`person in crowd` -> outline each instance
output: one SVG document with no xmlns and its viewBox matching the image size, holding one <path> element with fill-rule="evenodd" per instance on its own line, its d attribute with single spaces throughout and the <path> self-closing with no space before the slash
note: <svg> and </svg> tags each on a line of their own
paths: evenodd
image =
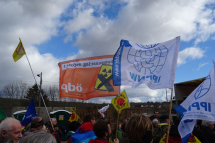
<svg viewBox="0 0 215 143">
<path fill-rule="evenodd" d="M 71 143 L 71 135 L 75 133 L 78 128 L 79 128 L 81 124 L 77 121 L 72 121 L 74 122 L 70 122 L 67 127 L 68 132 L 66 136 L 67 140 L 67 143 Z"/>
<path fill-rule="evenodd" d="M 153 130 L 153 126 L 152 123 L 149 118 L 140 114 L 135 114 L 131 116 L 131 117 L 126 125 L 125 134 L 126 137 L 123 137 L 120 142 L 121 143 L 152 143 L 153 141 L 152 134 Z"/>
<path fill-rule="evenodd" d="M 117 124 L 115 124 L 117 123 L 113 124 L 112 130 L 111 133 L 112 131 L 111 138 L 112 142 L 116 137 L 116 129 L 117 131 L 117 137 L 119 141 L 122 139 L 123 135 L 123 131 L 121 130 L 121 126 L 122 126 L 120 122 L 118 124 L 118 130 L 117 128 Z"/>
<path fill-rule="evenodd" d="M 172 125 L 170 129 L 168 142 L 173 143 L 177 143 L 181 142 L 181 137 L 178 131 L 178 126 L 180 122 L 180 119 L 178 118 L 174 121 L 174 125 Z M 191 135 L 189 138 L 187 143 L 201 143 L 197 137 L 192 134 Z M 165 133 L 164 135 L 158 143 L 166 143 L 167 138 L 167 134 Z M 154 143 L 156 143 L 155 141 Z"/>
<path fill-rule="evenodd" d="M 159 120 L 156 118 L 155 117 L 152 121 L 153 127 L 156 128 L 157 128 L 158 124 L 159 124 Z"/>
<path fill-rule="evenodd" d="M 44 126 L 43 128 L 44 123 L 42 117 L 34 117 L 31 122 L 30 125 L 30 130 L 24 133 L 23 136 L 24 137 L 35 132 L 36 131 L 44 131 Z"/>
<path fill-rule="evenodd" d="M 19 142 L 22 143 L 57 143 L 54 137 L 49 133 L 43 132 L 39 132 L 37 131 L 33 134 L 31 134 L 22 138 L 23 139 Z"/>
<path fill-rule="evenodd" d="M 213 131 L 214 126 L 214 122 L 210 121 L 203 120 L 201 125 L 201 129 L 205 134 L 207 138 L 210 143 L 215 143 L 215 135 Z"/>
<path fill-rule="evenodd" d="M 197 120 L 196 122 L 192 133 L 193 133 L 193 135 L 199 139 L 201 143 L 209 143 L 208 139 L 204 132 L 201 130 L 199 125 L 197 124 L 201 121 Z"/>
<path fill-rule="evenodd" d="M 126 123 L 123 123 L 121 127 L 122 133 L 123 131 L 123 137 L 125 134 L 125 129 Z"/>
<path fill-rule="evenodd" d="M 153 136 L 153 142 L 155 143 L 159 143 L 159 142 L 164 135 L 166 132 L 167 134 L 169 120 L 169 116 L 167 115 L 161 115 L 160 118 L 160 124 L 158 124 L 157 128 L 154 129 Z"/>
<path fill-rule="evenodd" d="M 47 130 L 47 132 L 53 133 L 55 130 L 56 128 L 57 130 L 58 125 L 57 124 L 57 119 L 55 118 L 51 118 L 51 123 L 50 122 L 49 120 L 46 124 Z M 53 130 L 52 126 L 53 125 L 53 126 L 55 129 Z M 51 124 L 52 123 L 52 125 Z"/>
<path fill-rule="evenodd" d="M 158 111 L 154 111 L 154 115 L 150 116 L 151 121 L 156 118 L 159 120 L 159 112 Z"/>
<path fill-rule="evenodd" d="M 93 131 L 93 126 L 95 123 L 95 117 L 91 114 L 87 114 L 84 116 L 83 123 L 72 136 L 71 138 L 71 142 L 80 143 L 88 143 L 90 139 L 95 139 L 96 137 L 96 136 Z"/>
<path fill-rule="evenodd" d="M 19 121 L 13 118 L 9 117 L 7 118 L 5 118 L 0 124 L 0 137 L 3 141 L 4 139 L 7 140 L 5 139 L 9 140 L 13 140 L 14 143 L 18 143 L 20 139 L 21 137 L 22 139 L 22 133 L 21 135 L 22 130 L 22 126 Z"/>
<path fill-rule="evenodd" d="M 66 135 L 66 130 L 63 126 L 59 126 L 58 129 L 59 130 L 54 131 L 52 134 L 56 140 L 57 143 L 61 143 L 61 138 L 65 133 Z"/>
<path fill-rule="evenodd" d="M 104 120 L 105 119 L 101 119 L 99 120 L 94 124 L 93 129 L 94 132 L 97 137 L 96 139 L 92 139 L 88 142 L 91 143 L 109 143 L 109 139 L 111 134 L 111 129 L 110 124 L 109 122 Z M 119 140 L 118 139 L 114 139 L 114 143 L 119 143 Z"/>
</svg>

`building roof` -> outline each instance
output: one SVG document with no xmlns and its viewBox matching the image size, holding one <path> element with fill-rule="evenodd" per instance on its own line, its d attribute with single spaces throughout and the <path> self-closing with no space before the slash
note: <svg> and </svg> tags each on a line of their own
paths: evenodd
<svg viewBox="0 0 215 143">
<path fill-rule="evenodd" d="M 21 111 L 17 111 L 13 113 L 13 115 L 23 113 L 24 113 L 28 110 L 19 110 Z"/>
<path fill-rule="evenodd" d="M 180 85 L 193 86 L 197 86 L 202 83 L 205 79 L 207 77 L 203 77 L 198 79 L 182 82 L 178 83 L 175 83 L 175 85 Z"/>
<path fill-rule="evenodd" d="M 55 111 L 50 112 L 50 114 L 55 114 L 57 112 L 62 112 L 60 111 L 65 112 L 66 112 L 70 114 L 71 114 L 73 113 L 66 110 L 57 110 Z"/>
</svg>

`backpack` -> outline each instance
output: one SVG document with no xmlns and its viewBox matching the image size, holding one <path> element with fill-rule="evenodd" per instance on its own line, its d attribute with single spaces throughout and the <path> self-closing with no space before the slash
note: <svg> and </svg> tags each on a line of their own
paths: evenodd
<svg viewBox="0 0 215 143">
<path fill-rule="evenodd" d="M 157 128 L 154 128 L 153 137 L 153 143 L 159 143 L 161 139 L 165 134 L 166 132 L 167 134 L 168 125 L 166 124 L 159 124 Z"/>
</svg>

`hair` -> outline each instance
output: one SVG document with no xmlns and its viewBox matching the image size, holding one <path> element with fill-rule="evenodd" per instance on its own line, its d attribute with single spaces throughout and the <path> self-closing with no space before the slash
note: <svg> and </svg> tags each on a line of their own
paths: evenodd
<svg viewBox="0 0 215 143">
<path fill-rule="evenodd" d="M 7 130 L 5 131 L 9 132 L 13 130 L 13 124 L 16 123 L 20 124 L 21 123 L 17 120 L 11 117 L 7 117 L 9 118 L 5 118 L 0 124 L 0 132 L 1 134 L 2 130 Z"/>
<path fill-rule="evenodd" d="M 78 128 L 78 126 L 79 128 L 81 124 L 77 121 L 72 121 L 74 122 L 70 122 L 68 125 L 68 130 L 70 131 L 74 131 L 75 132 Z"/>
<path fill-rule="evenodd" d="M 152 124 L 155 124 L 159 122 L 158 119 L 154 118 L 152 121 Z"/>
<path fill-rule="evenodd" d="M 156 112 L 160 113 L 158 111 L 154 111 L 154 113 Z"/>
<path fill-rule="evenodd" d="M 147 117 L 143 116 L 139 114 L 134 114 L 129 120 L 127 123 L 125 131 L 125 133 L 129 141 L 130 142 L 141 143 L 142 139 L 145 138 L 145 135 L 149 136 L 149 139 L 147 136 L 146 138 L 151 141 L 152 139 L 153 126 L 151 120 Z M 150 136 L 147 134 L 151 134 Z"/>
<path fill-rule="evenodd" d="M 44 125 L 43 120 L 41 117 L 34 117 L 31 122 L 31 128 L 37 128 Z"/>
<path fill-rule="evenodd" d="M 109 128 L 108 130 L 108 122 L 103 119 L 100 119 L 94 124 L 93 129 L 94 132 L 97 137 L 101 138 L 105 136 L 105 132 L 109 133 L 108 132 Z"/>
<path fill-rule="evenodd" d="M 91 120 L 95 118 L 94 117 L 93 115 L 89 113 L 90 114 L 87 114 L 84 116 L 83 123 L 87 122 L 91 122 Z"/>
<path fill-rule="evenodd" d="M 202 126 L 209 126 L 213 124 L 215 123 L 212 121 L 210 121 L 202 120 Z"/>
<path fill-rule="evenodd" d="M 45 131 L 36 131 L 38 132 L 34 132 L 33 134 L 30 134 L 24 137 L 20 140 L 20 143 L 57 143 L 55 138 L 54 138 L 52 134 L 44 132 Z"/>
</svg>

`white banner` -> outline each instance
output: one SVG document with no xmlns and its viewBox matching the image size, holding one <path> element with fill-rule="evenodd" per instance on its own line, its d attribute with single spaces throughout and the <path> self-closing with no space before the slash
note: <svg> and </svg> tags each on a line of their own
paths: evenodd
<svg viewBox="0 0 215 143">
<path fill-rule="evenodd" d="M 173 88 L 174 81 L 175 77 L 175 71 L 176 67 L 179 48 L 180 42 L 180 36 L 166 42 L 149 45 L 144 45 L 125 40 L 121 40 L 119 48 L 115 54 L 113 60 L 113 83 L 115 86 L 126 85 L 130 85 L 135 88 L 141 84 L 146 84 L 150 89 Z"/>
<path fill-rule="evenodd" d="M 100 109 L 98 109 L 98 112 L 102 115 L 103 119 L 105 117 L 104 113 L 109 107 L 109 103 L 108 105 L 103 107 Z"/>
<path fill-rule="evenodd" d="M 184 102 L 183 102 L 178 106 L 175 109 L 179 114 L 183 116 L 179 126 L 179 132 L 182 138 L 188 138 L 194 127 L 195 123 L 195 122 L 197 119 L 204 120 L 215 121 L 215 95 L 214 97 L 215 89 L 215 64 L 209 74 L 203 82 L 189 95 Z"/>
</svg>

